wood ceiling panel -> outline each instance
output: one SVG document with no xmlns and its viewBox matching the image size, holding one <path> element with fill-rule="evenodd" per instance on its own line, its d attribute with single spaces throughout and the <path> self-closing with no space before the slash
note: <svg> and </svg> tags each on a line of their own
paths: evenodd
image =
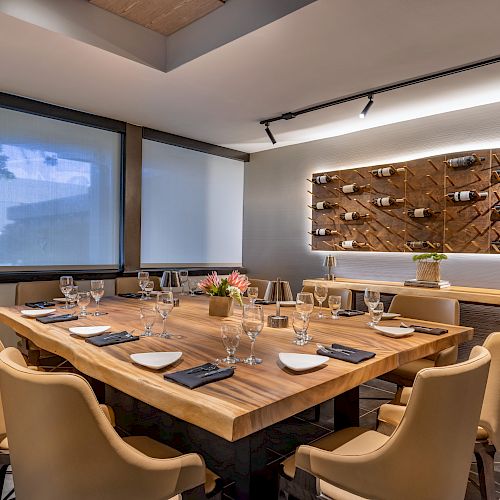
<svg viewBox="0 0 500 500">
<path fill-rule="evenodd" d="M 169 35 L 213 11 L 224 4 L 225 0 L 88 0 L 93 4 L 145 27 L 165 35 Z"/>
</svg>

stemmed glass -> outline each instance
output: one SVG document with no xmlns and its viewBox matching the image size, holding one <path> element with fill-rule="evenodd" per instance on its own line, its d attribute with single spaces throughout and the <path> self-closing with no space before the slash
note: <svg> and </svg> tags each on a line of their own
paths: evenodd
<svg viewBox="0 0 500 500">
<path fill-rule="evenodd" d="M 228 324 L 221 324 L 221 336 L 223 344 L 227 352 L 228 356 L 222 359 L 223 363 L 232 364 L 240 362 L 240 359 L 235 357 L 235 353 L 240 343 L 241 329 L 240 325 Z"/>
<path fill-rule="evenodd" d="M 144 300 L 148 300 L 152 297 L 150 297 L 151 293 L 154 289 L 154 282 L 152 280 L 145 282 L 145 284 L 143 286 L 143 291 L 144 291 L 146 295 L 145 294 Z"/>
<path fill-rule="evenodd" d="M 324 301 L 327 297 L 328 291 L 327 287 L 323 285 L 316 285 L 314 289 L 314 295 L 319 304 L 320 309 L 318 315 L 318 319 L 323 319 L 322 305 Z"/>
<path fill-rule="evenodd" d="M 380 293 L 377 291 L 371 290 L 367 288 L 364 293 L 364 301 L 369 311 L 377 306 L 380 301 Z"/>
<path fill-rule="evenodd" d="M 255 300 L 258 298 L 258 294 L 259 292 L 258 287 L 249 287 L 247 290 L 247 295 L 250 300 L 251 305 L 252 304 L 255 304 Z"/>
<path fill-rule="evenodd" d="M 263 328 L 264 324 L 264 314 L 262 306 L 251 304 L 249 305 L 244 305 L 243 309 L 242 330 L 249 336 L 251 343 L 251 349 L 250 356 L 244 360 L 245 364 L 254 365 L 262 363 L 262 359 L 256 358 L 254 354 L 254 345 L 257 337 Z"/>
<path fill-rule="evenodd" d="M 170 338 L 173 336 L 166 332 L 166 321 L 170 313 L 174 307 L 174 301 L 173 292 L 169 291 L 158 293 L 156 307 L 157 311 L 161 317 L 163 323 L 162 328 L 162 332 L 158 337 L 166 338 Z"/>
<path fill-rule="evenodd" d="M 195 296 L 195 292 L 198 288 L 198 284 L 196 281 L 190 280 L 192 281 L 188 281 L 188 283 L 190 294 L 191 296 Z"/>
<path fill-rule="evenodd" d="M 189 288 L 188 282 L 189 278 L 189 274 L 188 270 L 180 270 L 179 272 L 179 276 L 181 284 L 181 295 L 187 295 L 186 288 Z"/>
<path fill-rule="evenodd" d="M 309 315 L 304 314 L 297 311 L 293 313 L 292 321 L 294 332 L 295 330 L 296 337 L 293 343 L 299 346 L 303 346 L 307 344 L 307 329 L 309 325 Z"/>
<path fill-rule="evenodd" d="M 153 336 L 152 328 L 156 320 L 157 315 L 157 311 L 156 307 L 151 307 L 151 305 L 142 305 L 140 308 L 140 317 L 142 321 L 145 331 L 141 336 L 145 337 L 149 337 Z"/>
<path fill-rule="evenodd" d="M 370 314 L 371 320 L 368 324 L 368 326 L 373 327 L 377 326 L 380 321 L 381 321 L 384 311 L 384 304 L 380 301 L 375 307 L 370 309 Z"/>
<path fill-rule="evenodd" d="M 70 286 L 72 287 L 68 287 L 68 289 L 66 297 L 69 302 L 70 306 L 70 308 L 74 308 L 76 305 L 76 303 L 78 295 L 78 286 Z"/>
<path fill-rule="evenodd" d="M 313 310 L 314 306 L 314 299 L 312 293 L 308 292 L 299 292 L 296 297 L 296 311 L 307 315 L 311 314 Z"/>
<path fill-rule="evenodd" d="M 144 288 L 147 282 L 149 282 L 149 272 L 145 271 L 140 271 L 139 270 L 138 275 L 139 286 L 142 292 L 141 296 L 141 300 L 144 300 L 145 296 L 144 294 L 145 294 Z"/>
<path fill-rule="evenodd" d="M 341 296 L 334 295 L 330 295 L 328 298 L 328 304 L 332 315 L 332 319 L 335 320 L 339 319 L 338 313 L 340 309 L 341 305 Z"/>
<path fill-rule="evenodd" d="M 91 300 L 90 296 L 90 292 L 86 291 L 82 292 L 78 292 L 77 301 L 77 303 L 80 308 L 80 312 L 79 316 L 80 316 L 84 317 L 89 315 L 89 314 L 86 309 L 89 305 Z"/>
<path fill-rule="evenodd" d="M 104 294 L 104 280 L 91 280 L 91 290 L 90 292 L 92 296 L 96 303 L 97 310 L 92 314 L 95 316 L 99 316 L 109 314 L 106 312 L 101 312 L 99 308 L 100 301 Z"/>
<path fill-rule="evenodd" d="M 68 297 L 67 295 L 70 290 L 70 286 L 71 288 L 74 284 L 72 276 L 61 276 L 60 279 L 60 289 L 64 296 L 66 300 L 65 305 L 60 308 L 65 309 L 69 309 L 73 307 L 68 305 Z"/>
</svg>

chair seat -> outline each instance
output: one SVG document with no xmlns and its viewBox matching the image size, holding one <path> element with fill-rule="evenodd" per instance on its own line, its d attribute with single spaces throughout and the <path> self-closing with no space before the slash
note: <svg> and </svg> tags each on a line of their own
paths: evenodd
<svg viewBox="0 0 500 500">
<path fill-rule="evenodd" d="M 435 361 L 428 358 L 422 358 L 405 364 L 379 377 L 385 380 L 395 383 L 400 386 L 404 386 L 413 385 L 413 383 L 417 373 L 424 368 L 431 368 L 435 366 Z"/>
<path fill-rule="evenodd" d="M 9 450 L 8 439 L 6 434 L 0 434 L 0 450 Z"/>
<path fill-rule="evenodd" d="M 129 436 L 122 439 L 131 446 L 142 453 L 152 458 L 165 459 L 177 457 L 182 455 L 182 453 L 164 444 L 145 436 Z M 215 489 L 218 476 L 207 468 L 206 469 L 205 491 L 207 495 Z"/>
</svg>

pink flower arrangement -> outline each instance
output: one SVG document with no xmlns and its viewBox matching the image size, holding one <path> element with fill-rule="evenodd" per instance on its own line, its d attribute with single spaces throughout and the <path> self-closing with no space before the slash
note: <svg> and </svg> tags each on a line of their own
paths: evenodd
<svg viewBox="0 0 500 500">
<path fill-rule="evenodd" d="M 247 289 L 250 283 L 247 277 L 235 270 L 226 278 L 220 278 L 215 271 L 210 274 L 204 279 L 198 283 L 198 287 L 210 295 L 214 296 L 231 297 L 237 300 L 242 305 L 242 295 Z"/>
</svg>

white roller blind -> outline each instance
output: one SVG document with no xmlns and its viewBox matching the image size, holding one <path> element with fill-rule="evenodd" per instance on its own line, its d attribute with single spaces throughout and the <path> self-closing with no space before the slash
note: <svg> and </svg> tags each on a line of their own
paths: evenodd
<svg viewBox="0 0 500 500">
<path fill-rule="evenodd" d="M 242 162 L 151 141 L 145 140 L 143 144 L 142 209 L 142 231 L 141 252 L 142 267 L 183 264 L 208 265 L 241 265 L 242 255 L 243 183 L 244 166 Z"/>
<path fill-rule="evenodd" d="M 116 133 L 0 108 L 0 265 L 1 269 L 49 267 L 58 268 L 86 267 L 117 268 L 119 263 L 120 192 L 121 135 Z"/>
</svg>

